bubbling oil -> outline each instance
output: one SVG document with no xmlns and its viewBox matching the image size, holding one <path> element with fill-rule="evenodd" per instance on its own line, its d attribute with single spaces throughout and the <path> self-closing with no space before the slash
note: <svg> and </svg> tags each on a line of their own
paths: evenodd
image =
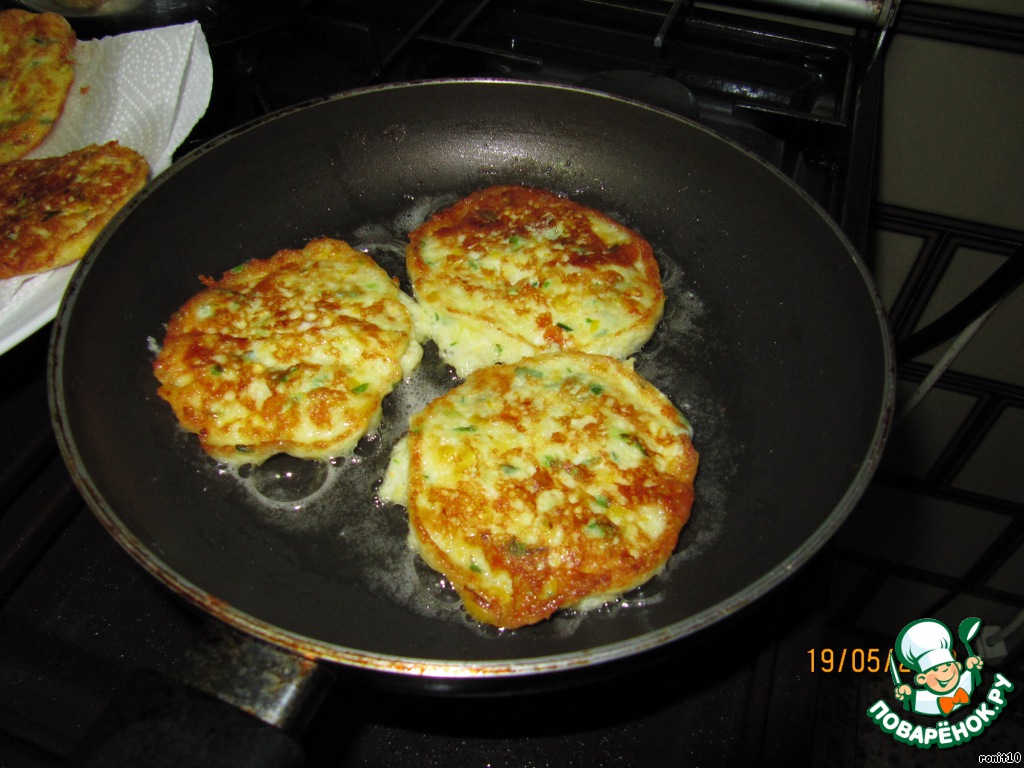
<svg viewBox="0 0 1024 768">
<path fill-rule="evenodd" d="M 324 462 L 277 455 L 258 467 L 220 468 L 246 492 L 256 512 L 273 526 L 329 537 L 358 563 L 359 578 L 366 589 L 420 616 L 463 624 L 478 636 L 498 638 L 507 633 L 469 618 L 451 582 L 425 564 L 408 543 L 407 517 L 404 508 L 383 502 L 376 494 L 385 472 L 393 446 L 407 431 L 409 418 L 461 381 L 440 358 L 433 343 L 426 341 L 421 365 L 383 400 L 381 421 L 376 431 L 363 437 L 352 454 Z M 679 562 L 697 557 L 718 537 L 724 512 L 728 479 L 735 470 L 734 458 L 715 437 L 725 427 L 723 411 L 712 399 L 694 396 L 693 379 L 681 379 L 679 362 L 687 348 L 711 343 L 701 329 L 705 310 L 699 297 L 685 285 L 683 267 L 666 253 L 656 252 L 666 296 L 666 310 L 654 335 L 634 357 L 636 370 L 661 390 L 696 427 L 695 443 L 701 453 L 701 468 L 714 465 L 714 471 L 698 472 L 699 508 L 684 533 L 687 540 L 670 559 L 663 571 L 644 585 L 612 601 L 586 611 L 571 609 L 558 611 L 551 619 L 556 635 L 570 637 L 587 615 L 597 621 L 663 601 L 671 591 L 671 573 Z M 404 261 L 406 236 L 436 210 L 456 202 L 457 195 L 440 195 L 413 199 L 388 222 L 366 224 L 349 235 L 348 244 L 370 255 L 383 269 L 398 280 L 400 289 L 412 294 Z"/>
</svg>

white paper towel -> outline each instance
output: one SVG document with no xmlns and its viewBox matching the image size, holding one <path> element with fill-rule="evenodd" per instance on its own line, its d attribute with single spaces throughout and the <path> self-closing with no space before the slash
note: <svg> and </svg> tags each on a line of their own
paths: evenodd
<svg viewBox="0 0 1024 768">
<path fill-rule="evenodd" d="M 80 41 L 75 47 L 75 78 L 62 115 L 47 138 L 29 157 L 56 156 L 89 145 L 115 140 L 144 154 L 155 175 L 169 166 L 173 154 L 208 107 L 212 84 L 212 65 L 206 40 L 198 21 L 187 24 L 129 33 L 94 41 Z"/>
<path fill-rule="evenodd" d="M 175 152 L 205 112 L 209 103 L 213 78 L 212 64 L 206 39 L 198 22 L 122 34 L 93 41 L 79 41 L 75 48 L 75 78 L 63 112 L 48 137 L 28 157 L 57 156 L 93 144 L 116 140 L 146 156 L 154 176 L 168 167 Z M 5 352 L 53 318 L 76 266 L 70 265 L 53 272 L 29 277 L 0 280 L 0 353 Z"/>
</svg>

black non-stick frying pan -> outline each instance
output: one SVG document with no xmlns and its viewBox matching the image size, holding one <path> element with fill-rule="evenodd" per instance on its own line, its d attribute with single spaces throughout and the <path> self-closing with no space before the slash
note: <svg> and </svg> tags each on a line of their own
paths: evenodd
<svg viewBox="0 0 1024 768">
<path fill-rule="evenodd" d="M 887 326 L 864 266 L 832 221 L 790 182 L 760 161 L 690 121 L 625 100 L 565 87 L 505 81 L 443 81 L 391 86 L 349 93 L 268 118 L 202 148 L 153 182 L 95 244 L 73 281 L 55 326 L 51 372 L 53 417 L 63 454 L 87 503 L 121 544 L 161 581 L 225 622 L 257 636 L 319 659 L 415 675 L 489 677 L 567 669 L 631 655 L 695 633 L 764 595 L 812 556 L 839 526 L 864 490 L 881 453 L 894 392 Z M 157 395 L 150 364 L 170 314 L 201 287 L 198 278 L 321 236 L 340 237 L 369 252 L 404 282 L 402 239 L 426 215 L 472 190 L 497 183 L 527 183 L 563 193 L 617 217 L 649 238 L 660 262 L 667 294 L 667 312 L 654 338 L 636 357 L 637 369 L 663 390 L 692 422 L 701 459 L 693 516 L 665 573 L 616 604 L 583 616 L 567 612 L 536 626 L 503 633 L 468 621 L 445 586 L 407 550 L 403 509 L 377 503 L 373 490 L 410 413 L 454 382 L 428 345 L 423 368 L 388 398 L 380 433 L 363 441 L 355 457 L 327 465 L 297 462 L 249 473 L 227 473 L 204 456 Z"/>
</svg>

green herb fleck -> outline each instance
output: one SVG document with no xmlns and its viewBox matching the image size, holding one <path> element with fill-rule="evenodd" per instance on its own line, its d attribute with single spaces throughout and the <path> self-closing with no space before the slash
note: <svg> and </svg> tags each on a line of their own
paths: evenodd
<svg viewBox="0 0 1024 768">
<path fill-rule="evenodd" d="M 595 538 L 604 538 L 613 536 L 616 530 L 614 524 L 604 519 L 592 519 L 585 527 L 585 533 L 589 536 Z"/>
<path fill-rule="evenodd" d="M 529 548 L 515 537 L 513 537 L 506 546 L 506 550 L 511 556 L 521 557 L 529 554 Z"/>
<path fill-rule="evenodd" d="M 644 456 L 648 456 L 649 454 L 646 447 L 636 435 L 629 433 L 620 433 L 618 437 L 628 444 L 631 445 L 641 452 Z"/>
<path fill-rule="evenodd" d="M 514 371 L 516 375 L 520 375 L 532 378 L 543 378 L 543 372 L 533 368 L 522 366 L 517 366 Z"/>
<path fill-rule="evenodd" d="M 283 371 L 277 373 L 274 378 L 279 382 L 288 382 L 298 369 L 298 365 L 287 368 Z"/>
</svg>

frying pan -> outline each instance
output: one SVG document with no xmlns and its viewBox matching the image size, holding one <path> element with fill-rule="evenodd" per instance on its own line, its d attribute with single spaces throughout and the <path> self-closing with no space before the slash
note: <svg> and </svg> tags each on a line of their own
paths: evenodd
<svg viewBox="0 0 1024 768">
<path fill-rule="evenodd" d="M 787 179 L 740 149 L 688 120 L 620 98 L 562 86 L 498 80 L 451 80 L 401 84 L 355 91 L 273 115 L 204 146 L 152 182 L 97 241 L 72 282 L 55 324 L 50 365 L 51 409 L 61 449 L 79 490 L 105 527 L 155 578 L 217 618 L 242 631 L 310 657 L 373 670 L 439 678 L 503 678 L 584 667 L 654 649 L 707 628 L 769 592 L 824 545 L 854 506 L 878 463 L 893 400 L 893 364 L 887 327 L 864 265 L 833 222 Z M 692 518 L 665 573 L 618 603 L 582 616 L 567 612 L 533 627 L 503 633 L 469 622 L 441 581 L 407 551 L 403 509 L 377 503 L 373 492 L 409 414 L 454 383 L 429 343 L 421 369 L 388 398 L 380 431 L 362 442 L 354 457 L 329 464 L 302 462 L 246 474 L 226 472 L 204 456 L 156 394 L 151 364 L 170 314 L 201 287 L 199 278 L 323 235 L 342 238 L 368 251 L 406 286 L 401 249 L 404 235 L 432 211 L 479 187 L 505 183 L 531 184 L 560 192 L 618 217 L 650 239 L 661 265 L 668 298 L 665 317 L 651 342 L 636 356 L 637 369 L 666 393 L 693 423 L 701 461 Z"/>
</svg>

